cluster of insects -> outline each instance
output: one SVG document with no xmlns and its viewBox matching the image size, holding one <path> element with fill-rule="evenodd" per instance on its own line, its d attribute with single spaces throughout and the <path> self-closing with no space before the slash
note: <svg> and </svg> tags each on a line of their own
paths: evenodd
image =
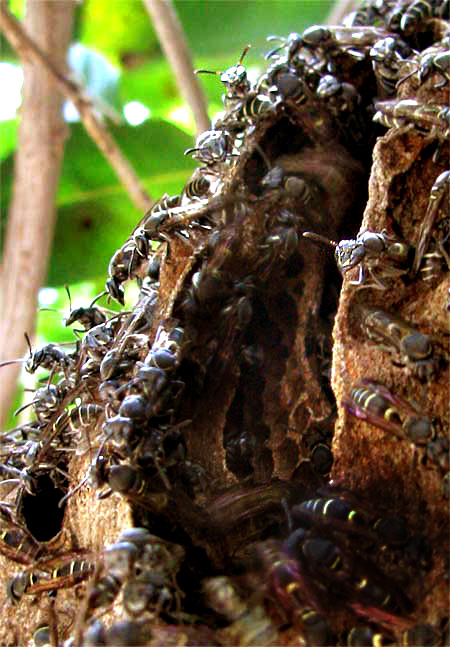
<svg viewBox="0 0 450 647">
<path fill-rule="evenodd" d="M 65 325 L 80 325 L 73 352 L 51 343 L 26 358 L 25 370 L 47 369 L 48 375 L 30 403 L 35 419 L 3 434 L 0 447 L 2 487 L 0 552 L 22 569 L 8 579 L 7 592 L 11 603 L 78 586 L 84 596 L 71 627 L 60 637 L 55 619 L 34 629 L 34 644 L 99 646 L 176 644 L 301 645 L 442 645 L 445 617 L 431 626 L 416 611 L 421 584 L 437 558 L 425 534 L 407 520 L 403 509 L 392 510 L 383 502 L 328 482 L 334 463 L 332 445 L 337 409 L 330 383 L 331 333 L 343 275 L 359 274 L 350 284 L 355 294 L 354 312 L 363 338 L 389 352 L 399 368 L 425 387 L 445 370 L 446 358 L 434 338 L 375 302 L 393 284 L 407 287 L 418 281 L 430 290 L 440 284 L 449 268 L 449 171 L 437 172 L 415 241 L 404 240 L 397 229 L 357 232 L 366 199 L 372 147 L 388 127 L 393 138 L 412 131 L 431 143 L 437 167 L 446 163 L 450 124 L 447 103 L 422 102 L 420 92 L 407 98 L 408 88 L 431 85 L 439 97 L 449 91 L 450 31 L 447 0 L 367 0 L 338 26 L 315 26 L 282 39 L 272 35 L 267 69 L 254 84 L 249 80 L 244 63 L 248 47 L 235 65 L 218 74 L 224 86 L 224 111 L 188 151 L 200 164 L 178 196 L 162 196 L 111 258 L 103 296 L 125 306 L 127 281 L 135 281 L 140 293 L 133 307 L 115 314 L 96 302 L 70 311 Z M 369 376 L 351 386 L 341 406 L 353 416 L 414 447 L 442 478 L 444 496 L 448 496 L 448 438 L 439 422 L 422 412 L 416 403 Z M 124 530 L 114 545 L 59 551 L 51 545 L 63 525 L 65 510 L 84 491 L 99 500 L 118 498 L 130 505 L 135 526 Z M 75 483 L 68 477 L 73 455 L 86 458 L 86 473 Z M 335 247 L 335 263 L 326 257 L 324 244 Z"/>
</svg>

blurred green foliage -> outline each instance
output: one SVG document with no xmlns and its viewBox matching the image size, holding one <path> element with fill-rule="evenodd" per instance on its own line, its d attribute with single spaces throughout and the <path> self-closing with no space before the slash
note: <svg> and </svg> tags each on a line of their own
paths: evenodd
<svg viewBox="0 0 450 647">
<path fill-rule="evenodd" d="M 182 152 L 194 143 L 194 126 L 187 117 L 182 124 L 176 111 L 183 106 L 174 76 L 163 54 L 148 15 L 141 0 L 85 0 L 77 10 L 70 60 L 75 77 L 82 82 L 97 109 L 122 118 L 120 125 L 107 125 L 153 199 L 165 192 L 172 194 L 179 192 L 194 168 L 193 161 Z M 41 342 L 75 341 L 73 333 L 62 325 L 61 318 L 69 312 L 69 304 L 64 284 L 71 284 L 72 301 L 83 297 L 84 306 L 103 289 L 110 257 L 122 244 L 143 215 L 134 207 L 115 174 L 79 123 L 70 123 L 70 137 L 66 143 L 62 174 L 57 196 L 58 218 L 47 283 L 58 290 L 53 312 L 43 311 L 38 316 L 38 337 Z M 266 41 L 268 35 L 286 35 L 293 31 L 300 32 L 311 24 L 323 22 L 334 0 L 175 0 L 175 5 L 192 51 L 195 67 L 220 71 L 236 63 L 248 42 L 252 46 L 245 59 L 246 67 L 262 71 L 266 64 L 262 56 L 270 47 Z M 17 141 L 18 119 L 0 122 L 1 227 L 5 228 L 13 176 L 13 154 Z M 200 75 L 212 116 L 222 108 L 221 98 L 223 88 L 217 75 Z M 150 119 L 138 126 L 131 126 L 123 117 L 123 106 L 137 100 L 150 110 Z M 0 41 L 1 61 L 18 61 L 2 36 Z M 14 0 L 11 6 L 17 17 L 23 18 L 23 0 Z"/>
</svg>

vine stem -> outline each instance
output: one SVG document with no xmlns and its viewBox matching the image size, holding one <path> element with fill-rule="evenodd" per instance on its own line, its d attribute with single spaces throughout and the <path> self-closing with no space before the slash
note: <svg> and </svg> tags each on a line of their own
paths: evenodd
<svg viewBox="0 0 450 647">
<path fill-rule="evenodd" d="M 145 6 L 151 17 L 163 50 L 173 69 L 180 92 L 193 114 L 198 134 L 210 128 L 210 122 L 207 111 L 207 104 L 202 89 L 194 72 L 190 50 L 183 29 L 171 0 L 143 0 Z"/>
</svg>

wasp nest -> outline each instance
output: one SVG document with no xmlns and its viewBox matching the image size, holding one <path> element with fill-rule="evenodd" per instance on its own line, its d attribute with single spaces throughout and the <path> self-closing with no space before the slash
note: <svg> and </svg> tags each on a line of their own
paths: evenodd
<svg viewBox="0 0 450 647">
<path fill-rule="evenodd" d="M 242 60 L 222 73 L 224 111 L 190 151 L 200 165 L 179 196 L 162 196 L 111 259 L 106 286 L 109 296 L 124 304 L 124 283 L 136 280 L 140 291 L 133 309 L 109 318 L 99 305 L 73 310 L 68 320 L 85 328 L 76 352 L 68 354 L 52 344 L 31 353 L 27 369 L 48 368 L 52 378 L 35 394 L 35 420 L 7 437 L 2 476 L 18 478 L 11 504 L 2 503 L 1 545 L 9 599 L 3 602 L 2 644 L 149 645 L 442 645 L 448 637 L 448 291 L 445 278 L 449 268 L 449 26 L 447 0 L 368 0 L 336 27 L 315 26 L 285 39 L 267 54 L 268 69 L 252 86 Z"/>
</svg>

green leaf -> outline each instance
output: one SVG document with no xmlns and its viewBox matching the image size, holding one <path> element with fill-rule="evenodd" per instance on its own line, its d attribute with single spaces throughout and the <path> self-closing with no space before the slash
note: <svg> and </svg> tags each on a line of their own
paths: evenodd
<svg viewBox="0 0 450 647">
<path fill-rule="evenodd" d="M 161 117 L 166 115 L 168 111 L 180 102 L 179 95 L 176 83 L 169 65 L 166 61 L 157 61 L 153 62 L 148 62 L 126 72 L 121 78 L 119 82 L 119 88 L 121 99 L 124 103 L 131 101 L 139 101 L 151 110 L 152 117 Z"/>
<path fill-rule="evenodd" d="M 174 0 L 179 17 L 187 35 L 190 46 L 196 56 L 208 56 L 228 53 L 233 51 L 241 53 L 247 43 L 251 43 L 253 49 L 258 56 L 267 50 L 266 37 L 272 34 L 286 35 L 294 31 L 300 32 L 315 22 L 322 22 L 333 4 L 333 0 L 304 0 L 300 2 L 289 2 L 285 0 L 237 0 L 225 2 L 221 0 L 209 0 L 203 3 L 196 0 Z"/>
<path fill-rule="evenodd" d="M 0 160 L 5 159 L 8 155 L 14 151 L 16 144 L 17 139 L 18 121 L 17 119 L 9 119 L 11 120 L 0 121 Z"/>
<path fill-rule="evenodd" d="M 8 40 L 4 35 L 3 32 L 0 32 L 0 53 L 2 61 L 17 62 L 19 58 L 14 48 L 12 48 Z M 8 8 L 11 13 L 19 20 L 22 20 L 25 14 L 25 0 L 10 0 Z"/>
<path fill-rule="evenodd" d="M 87 135 L 81 125 L 77 124 L 73 127 L 72 136 L 66 146 L 61 181 L 57 199 L 58 209 L 58 219 L 47 285 L 57 285 L 88 280 L 101 274 L 106 277 L 108 263 L 113 253 L 127 238 L 143 214 L 132 205 L 126 192 L 114 172 Z M 136 127 L 124 126 L 110 128 L 113 136 L 141 179 L 144 186 L 155 200 L 164 192 L 171 194 L 178 193 L 195 167 L 194 162 L 182 153 L 193 142 L 184 132 L 165 122 L 150 120 Z"/>
<path fill-rule="evenodd" d="M 71 126 L 71 136 L 66 145 L 60 183 L 57 198 L 58 215 L 47 285 L 54 286 L 94 279 L 100 275 L 106 277 L 109 260 L 118 247 L 122 245 L 143 215 L 131 202 L 127 193 L 110 166 L 86 133 L 80 123 Z M 195 167 L 194 160 L 183 155 L 184 150 L 192 145 L 192 138 L 171 124 L 162 121 L 150 120 L 136 127 L 125 125 L 111 128 L 111 133 L 152 197 L 156 200 L 165 192 L 172 194 L 179 193 Z M 2 226 L 5 222 L 11 192 L 13 161 L 11 154 L 0 166 L 0 176 L 2 184 Z"/>
<path fill-rule="evenodd" d="M 111 2 L 111 0 L 86 0 L 83 5 L 82 18 L 81 41 L 88 46 L 92 47 L 106 55 L 109 59 L 118 64 L 138 54 L 152 55 L 159 51 L 157 39 L 147 12 L 141 0 L 124 0 Z"/>
</svg>

